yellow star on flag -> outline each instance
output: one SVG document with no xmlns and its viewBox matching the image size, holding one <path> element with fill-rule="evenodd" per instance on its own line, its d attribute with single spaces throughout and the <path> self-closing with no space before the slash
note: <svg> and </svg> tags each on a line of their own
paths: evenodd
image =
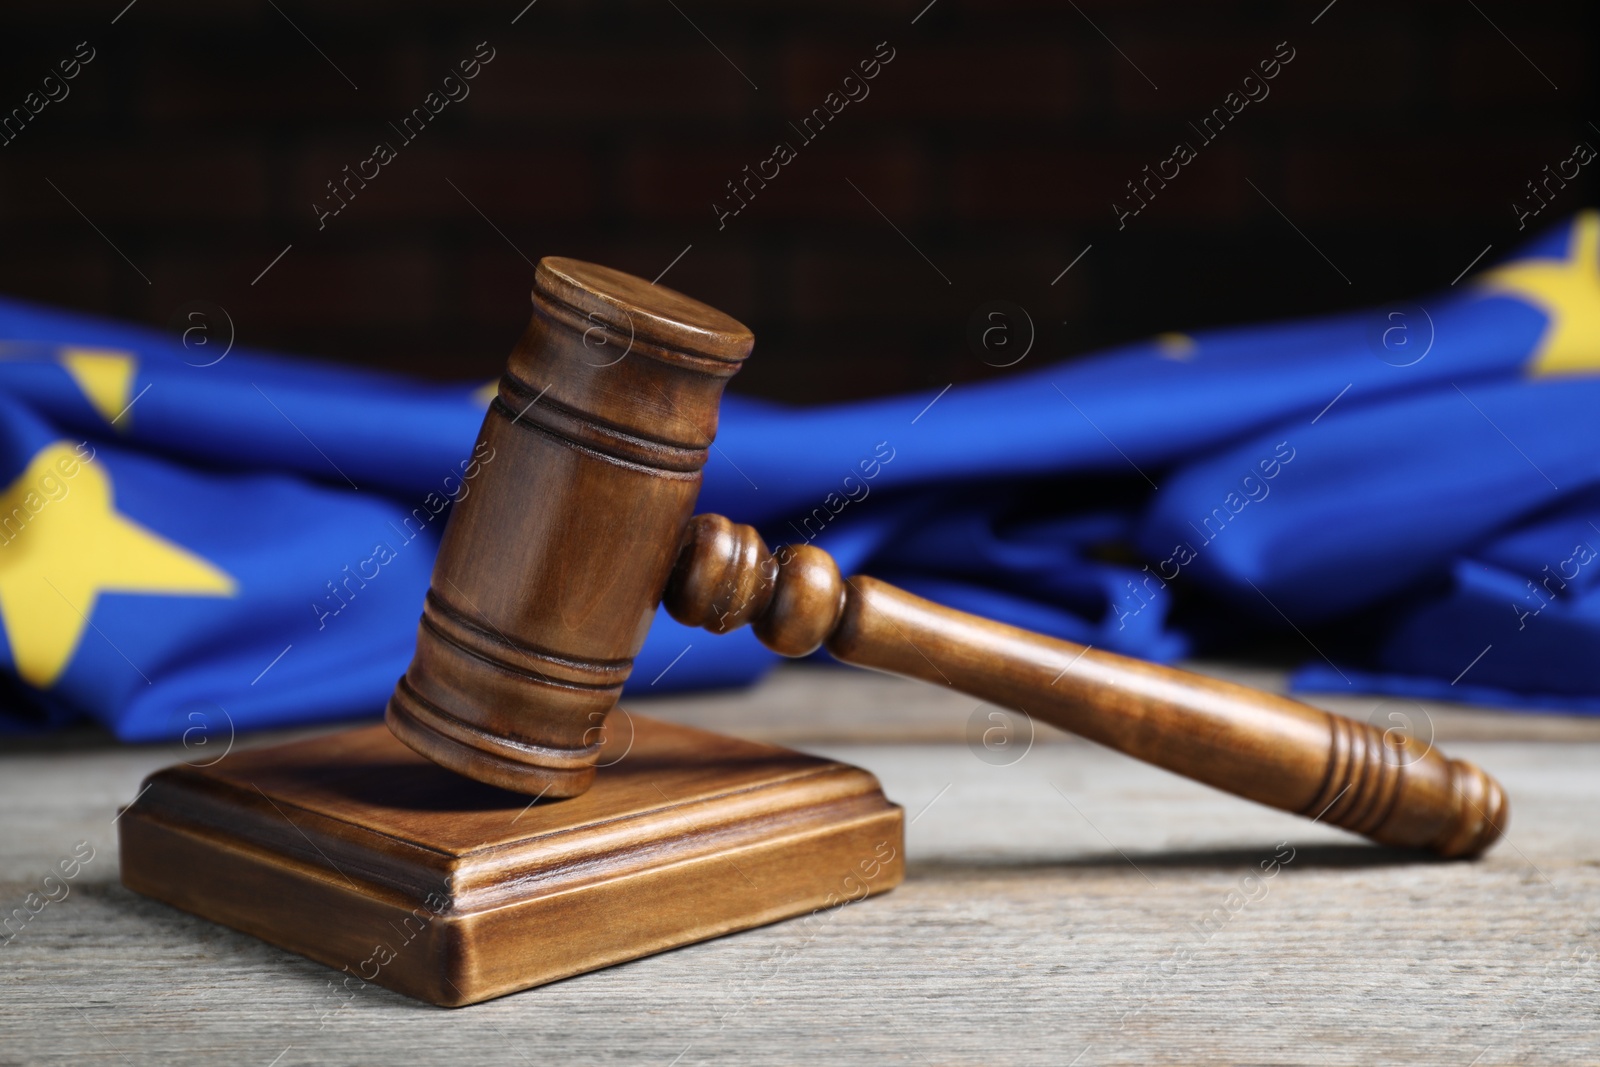
<svg viewBox="0 0 1600 1067">
<path fill-rule="evenodd" d="M 1600 372 L 1600 213 L 1587 209 L 1576 216 L 1570 232 L 1568 254 L 1562 258 L 1530 258 L 1513 261 L 1484 274 L 1478 284 L 1488 294 L 1507 295 L 1522 299 L 1544 312 L 1548 320 L 1530 358 L 1529 373 L 1536 377 Z"/>
<path fill-rule="evenodd" d="M 1165 332 L 1154 336 L 1160 358 L 1183 362 L 1193 359 L 1198 346 L 1194 339 L 1187 334 L 1175 332 Z"/>
<path fill-rule="evenodd" d="M 69 346 L 62 349 L 56 357 L 94 408 L 110 424 L 123 431 L 127 429 L 131 415 L 127 414 L 138 360 L 130 353 L 119 350 Z"/>
<path fill-rule="evenodd" d="M 81 459 L 72 444 L 60 440 L 37 452 L 21 475 L 0 494 L 0 614 L 17 673 L 24 682 L 39 688 L 49 687 L 61 676 L 79 645 L 101 592 L 193 596 L 232 596 L 236 590 L 236 580 L 210 562 L 143 527 L 114 509 L 111 479 L 101 465 Z"/>
</svg>

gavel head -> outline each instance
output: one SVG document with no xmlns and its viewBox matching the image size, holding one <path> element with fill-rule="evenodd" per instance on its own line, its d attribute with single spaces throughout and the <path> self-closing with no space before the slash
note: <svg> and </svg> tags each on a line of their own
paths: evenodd
<svg viewBox="0 0 1600 1067">
<path fill-rule="evenodd" d="M 513 354 L 483 423 L 474 455 L 476 470 L 448 520 L 425 601 L 414 658 L 387 705 L 386 720 L 397 737 L 423 755 L 468 777 L 531 795 L 563 797 L 583 793 L 593 780 L 605 717 L 615 704 L 644 640 L 689 522 L 716 427 L 722 390 L 752 349 L 752 333 L 735 319 L 671 290 L 601 266 L 548 257 L 536 269 L 532 320 Z"/>
</svg>

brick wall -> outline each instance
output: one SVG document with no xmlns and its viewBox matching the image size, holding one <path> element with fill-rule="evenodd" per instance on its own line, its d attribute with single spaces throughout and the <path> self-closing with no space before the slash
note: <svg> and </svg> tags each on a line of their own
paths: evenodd
<svg viewBox="0 0 1600 1067">
<path fill-rule="evenodd" d="M 652 278 L 692 244 L 664 281 L 722 307 L 756 328 L 758 354 L 739 383 L 744 390 L 802 402 L 922 388 L 1003 373 L 975 359 L 964 340 L 970 314 L 989 299 L 1026 307 L 1039 330 L 1030 364 L 1151 333 L 1369 304 L 1445 285 L 1488 243 L 1503 251 L 1518 238 L 1511 202 L 1580 138 L 1598 144 L 1593 16 L 1579 3 L 1336 2 L 1212 4 L 937 0 L 739 4 L 719 0 L 557 1 L 495 2 L 204 4 L 190 0 L 69 1 L 12 13 L 0 51 L 0 108 L 14 108 L 84 39 L 96 58 L 0 152 L 0 292 L 163 324 L 189 300 L 227 307 L 242 342 L 445 377 L 493 375 L 525 321 L 532 260 L 549 253 L 599 260 Z M 390 129 L 483 40 L 495 51 L 462 101 L 451 103 L 408 145 Z M 1295 58 L 1211 145 L 1189 130 L 1284 40 Z M 1111 204 L 1179 139 L 1197 142 L 1198 156 L 1120 231 Z M 791 128 L 883 42 L 895 57 L 809 144 Z M 382 139 L 398 153 L 322 230 L 312 204 Z M 724 185 L 768 157 L 781 139 L 797 154 L 721 229 L 712 203 L 734 204 Z M 1594 200 L 1588 173 L 1554 202 L 1545 220 Z"/>
</svg>

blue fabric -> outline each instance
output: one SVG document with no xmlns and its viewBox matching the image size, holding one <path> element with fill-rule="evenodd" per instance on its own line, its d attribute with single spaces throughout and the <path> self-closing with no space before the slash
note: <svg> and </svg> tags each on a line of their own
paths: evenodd
<svg viewBox="0 0 1600 1067">
<path fill-rule="evenodd" d="M 1600 505 L 1600 220 L 1587 212 L 1538 237 L 1503 264 L 1411 306 L 1159 338 L 942 392 L 806 409 L 728 396 L 699 507 L 756 523 L 771 543 L 814 541 L 841 561 L 944 603 L 1094 646 L 1159 660 L 1245 648 L 1265 637 L 1293 643 L 1307 659 L 1296 685 L 1596 712 L 1600 703 Z M 0 300 L 0 660 L 8 693 L 0 723 L 30 729 L 91 717 L 127 740 L 171 738 L 221 708 L 239 729 L 377 715 L 407 661 L 447 505 L 473 488 L 475 438 L 487 398 L 480 383 L 447 387 L 240 350 L 204 367 L 163 332 Z M 749 683 L 775 661 L 746 630 L 718 638 L 660 616 L 637 663 L 629 694 Z"/>
</svg>

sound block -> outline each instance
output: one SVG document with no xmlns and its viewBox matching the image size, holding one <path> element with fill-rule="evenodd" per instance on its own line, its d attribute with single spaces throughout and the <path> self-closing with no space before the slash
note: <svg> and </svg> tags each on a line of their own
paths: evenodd
<svg viewBox="0 0 1600 1067">
<path fill-rule="evenodd" d="M 903 811 L 885 799 L 874 776 L 850 765 L 632 715 L 614 711 L 594 787 L 578 798 L 545 802 L 460 777 L 413 753 L 382 724 L 230 755 L 209 767 L 178 765 L 156 772 L 119 819 L 122 881 L 128 888 L 342 970 L 351 989 L 363 979 L 438 1005 L 461 1006 L 888 890 L 903 878 Z"/>
</svg>

